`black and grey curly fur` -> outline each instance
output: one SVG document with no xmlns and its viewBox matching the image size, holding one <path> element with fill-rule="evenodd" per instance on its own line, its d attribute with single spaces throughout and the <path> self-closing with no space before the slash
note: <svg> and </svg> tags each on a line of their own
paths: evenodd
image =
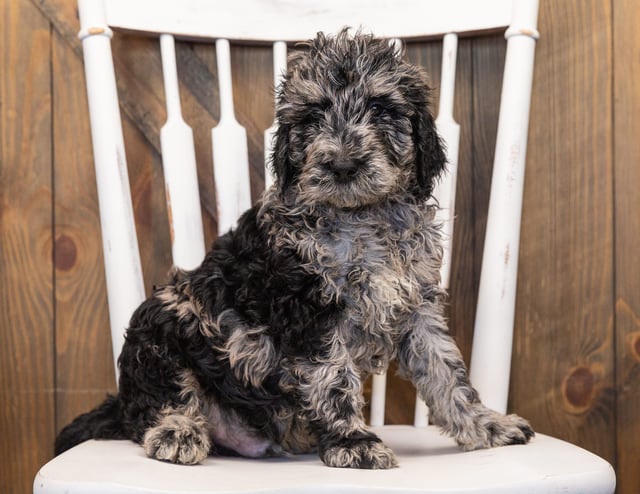
<svg viewBox="0 0 640 494">
<path fill-rule="evenodd" d="M 395 456 L 364 423 L 362 380 L 396 358 L 401 374 L 413 382 L 436 423 L 466 450 L 526 442 L 534 433 L 526 421 L 514 415 L 505 416 L 486 408 L 469 382 L 466 368 L 443 317 L 443 290 L 439 287 L 440 237 L 432 206 L 426 205 L 434 183 L 445 167 L 445 156 L 429 108 L 429 90 L 424 72 L 402 60 L 390 42 L 344 31 L 334 37 L 320 35 L 291 57 L 288 71 L 278 94 L 278 129 L 272 163 L 277 182 L 254 207 L 241 216 L 236 229 L 218 239 L 200 267 L 190 272 L 178 271 L 134 312 L 120 359 L 119 393 L 94 410 L 78 418 L 61 432 L 55 445 L 58 453 L 88 438 L 127 438 L 141 443 L 149 457 L 185 464 L 199 463 L 210 453 L 230 453 L 253 457 L 272 454 L 317 451 L 325 464 L 336 467 L 389 468 L 397 464 Z"/>
</svg>

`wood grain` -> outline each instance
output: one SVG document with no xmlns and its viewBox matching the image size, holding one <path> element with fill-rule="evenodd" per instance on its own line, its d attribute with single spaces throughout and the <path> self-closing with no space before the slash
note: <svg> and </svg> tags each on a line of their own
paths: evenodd
<svg viewBox="0 0 640 494">
<path fill-rule="evenodd" d="M 259 198 L 264 189 L 264 141 L 263 134 L 266 128 L 270 126 L 273 120 L 274 110 L 274 98 L 272 56 L 272 48 L 268 46 L 258 47 L 243 47 L 235 46 L 231 51 L 233 66 L 234 92 L 234 102 L 238 116 L 239 123 L 244 126 L 247 132 L 251 178 L 252 197 L 254 201 Z"/>
<path fill-rule="evenodd" d="M 615 2 L 613 51 L 614 62 L 614 191 L 615 269 L 615 328 L 616 334 L 617 446 L 618 493 L 640 492 L 640 377 L 640 258 L 638 244 L 640 233 L 640 195 L 637 190 L 640 183 L 640 169 L 638 165 L 640 158 L 640 95 L 637 84 L 640 79 L 640 35 L 636 27 L 640 24 L 640 9 L 634 0 L 624 0 Z"/>
<path fill-rule="evenodd" d="M 34 475 L 40 466 L 51 455 L 54 433 L 54 413 L 53 310 L 52 301 L 53 277 L 51 255 L 51 220 L 52 208 L 51 151 L 50 32 L 48 22 L 28 0 L 17 0 L 0 4 L 0 86 L 0 293 L 0 445 L 0 491 L 4 493 L 30 493 Z"/>
<path fill-rule="evenodd" d="M 522 232 L 510 407 L 530 419 L 537 430 L 573 442 L 615 463 L 615 394 L 612 290 L 613 286 L 612 162 L 611 51 L 611 12 L 609 3 L 581 0 L 558 2 L 543 0 L 540 4 L 539 28 L 541 36 L 537 49 L 527 163 Z"/>
</svg>

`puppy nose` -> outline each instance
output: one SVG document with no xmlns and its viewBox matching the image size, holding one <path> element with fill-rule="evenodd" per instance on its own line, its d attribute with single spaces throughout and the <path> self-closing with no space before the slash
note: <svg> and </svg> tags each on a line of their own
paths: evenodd
<svg viewBox="0 0 640 494">
<path fill-rule="evenodd" d="M 336 175 L 338 179 L 343 180 L 347 180 L 353 177 L 357 171 L 360 164 L 358 160 L 350 159 L 339 159 L 331 162 L 329 165 L 330 170 Z"/>
</svg>

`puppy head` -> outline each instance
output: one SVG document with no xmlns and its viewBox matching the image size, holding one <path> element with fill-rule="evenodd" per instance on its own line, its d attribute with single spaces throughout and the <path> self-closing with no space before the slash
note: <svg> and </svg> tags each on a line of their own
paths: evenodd
<svg viewBox="0 0 640 494">
<path fill-rule="evenodd" d="M 296 52 L 290 57 L 288 71 L 279 91 L 276 112 L 279 125 L 275 140 L 272 164 L 280 192 L 285 196 L 294 195 L 296 201 L 311 204 L 323 203 L 337 208 L 356 208 L 378 203 L 399 195 L 411 194 L 421 201 L 430 195 L 435 181 L 444 169 L 446 157 L 429 108 L 430 89 L 424 73 L 418 68 L 402 60 L 390 42 L 359 33 L 352 36 L 344 29 L 335 38 L 321 34 L 306 44 L 306 49 Z"/>
</svg>

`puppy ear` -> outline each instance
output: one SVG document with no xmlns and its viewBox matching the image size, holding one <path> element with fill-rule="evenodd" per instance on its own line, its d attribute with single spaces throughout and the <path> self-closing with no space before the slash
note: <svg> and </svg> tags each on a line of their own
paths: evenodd
<svg viewBox="0 0 640 494">
<path fill-rule="evenodd" d="M 290 129 L 288 125 L 280 123 L 274 136 L 273 150 L 271 157 L 271 169 L 275 177 L 275 182 L 281 194 L 285 192 L 293 182 L 294 169 L 291 162 L 289 141 Z"/>
<path fill-rule="evenodd" d="M 413 139 L 415 148 L 416 162 L 417 196 L 421 199 L 426 199 L 431 195 L 436 182 L 446 167 L 447 161 L 444 144 L 437 131 L 434 119 L 430 111 L 429 98 L 430 89 L 423 74 L 419 74 L 410 98 L 414 107 L 414 115 L 412 122 Z"/>
</svg>

